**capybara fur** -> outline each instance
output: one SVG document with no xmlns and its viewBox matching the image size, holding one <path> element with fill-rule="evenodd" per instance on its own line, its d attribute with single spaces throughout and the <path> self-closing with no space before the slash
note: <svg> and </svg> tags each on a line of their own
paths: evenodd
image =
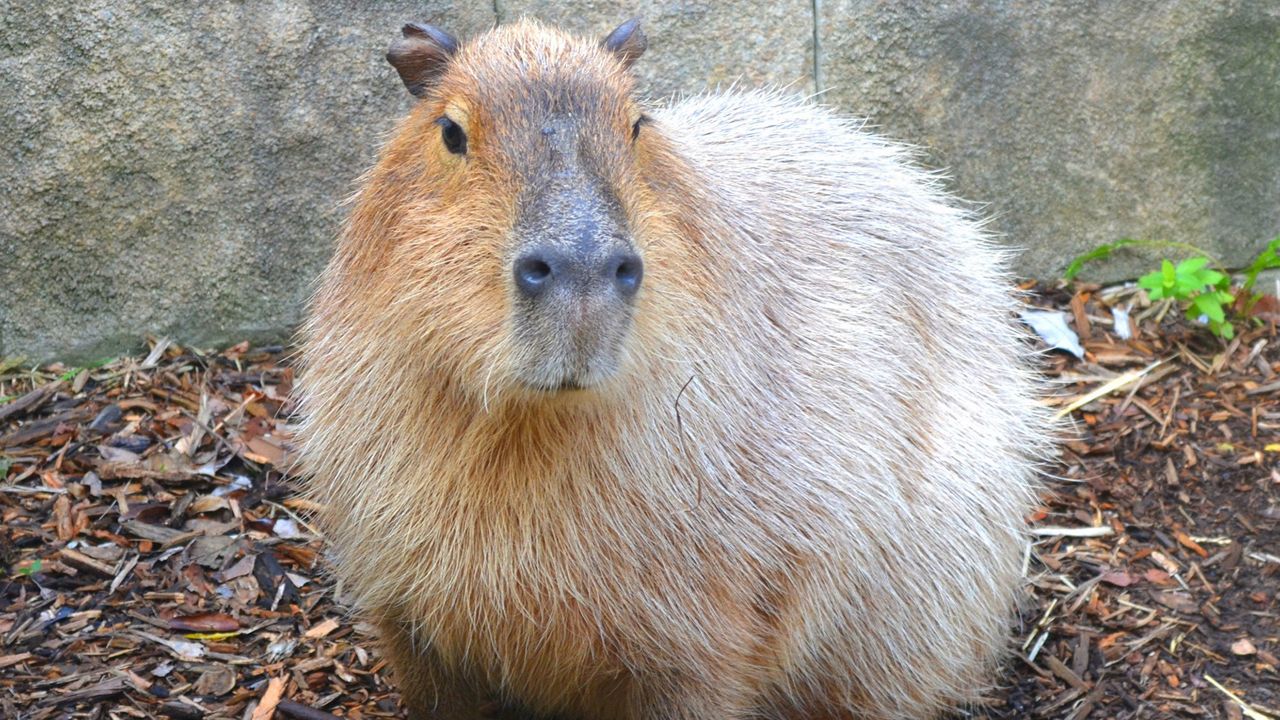
<svg viewBox="0 0 1280 720">
<path fill-rule="evenodd" d="M 302 354 L 303 461 L 345 592 L 376 624 L 412 717 L 471 717 L 490 698 L 537 717 L 650 720 L 780 718 L 933 718 L 971 700 L 986 687 L 1005 644 L 1026 550 L 1025 523 L 1048 433 L 1002 253 L 904 149 L 823 108 L 778 92 L 739 91 L 688 98 L 660 110 L 637 101 L 630 69 L 647 44 L 634 20 L 600 42 L 523 20 L 461 43 L 433 26 L 408 24 L 387 55 L 417 100 L 361 183 L 344 232 L 315 295 Z"/>
</svg>

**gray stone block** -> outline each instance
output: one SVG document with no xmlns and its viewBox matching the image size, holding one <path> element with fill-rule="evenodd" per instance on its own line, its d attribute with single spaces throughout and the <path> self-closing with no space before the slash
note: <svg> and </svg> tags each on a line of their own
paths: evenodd
<svg viewBox="0 0 1280 720">
<path fill-rule="evenodd" d="M 1263 0 L 1162 0 L 1158 2 L 1120 2 L 955 0 L 943 3 L 926 0 L 819 0 L 819 76 L 828 102 L 869 119 L 881 132 L 925 148 L 926 164 L 946 169 L 958 194 L 983 205 L 1006 244 L 1025 249 L 1016 267 L 1024 275 L 1054 280 L 1075 254 L 1124 237 L 1177 241 L 1197 245 L 1230 266 L 1246 264 L 1280 229 L 1280 4 Z M 1154 253 L 1125 251 L 1108 263 L 1091 266 L 1083 277 L 1108 280 L 1134 276 L 1156 267 Z"/>
<path fill-rule="evenodd" d="M 568 3 L 545 0 L 497 0 L 496 5 L 503 23 L 527 16 L 550 22 L 574 32 L 604 36 L 618 24 L 633 16 L 641 16 L 650 47 L 635 67 L 642 92 L 656 100 L 718 88 L 770 85 L 790 88 L 808 95 L 815 90 L 813 60 L 814 31 L 812 6 L 807 2 L 685 0 L 677 3 L 669 0 L 590 0 Z"/>
<path fill-rule="evenodd" d="M 0 32 L 0 278 L 0 354 L 91 359 L 137 345 L 144 332 L 171 335 L 193 343 L 220 343 L 235 337 L 284 337 L 297 320 L 311 283 L 327 259 L 342 213 L 340 203 L 375 157 L 378 143 L 412 101 L 382 55 L 401 23 L 409 17 L 448 24 L 464 32 L 478 32 L 495 21 L 491 5 L 438 2 L 293 1 L 273 3 L 78 0 L 30 4 L 8 14 Z"/>
</svg>

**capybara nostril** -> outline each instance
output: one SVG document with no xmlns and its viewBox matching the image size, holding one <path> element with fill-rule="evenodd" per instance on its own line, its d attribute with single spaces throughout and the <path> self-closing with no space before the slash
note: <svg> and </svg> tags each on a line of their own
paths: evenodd
<svg viewBox="0 0 1280 720">
<path fill-rule="evenodd" d="M 624 298 L 629 298 L 635 295 L 639 288 L 643 277 L 643 263 L 639 256 L 630 252 L 620 252 L 611 255 L 606 264 L 606 270 L 609 274 L 616 290 Z"/>
<path fill-rule="evenodd" d="M 542 294 L 555 282 L 556 269 L 552 264 L 560 265 L 547 252 L 533 251 L 520 256 L 514 263 L 514 278 L 516 286 L 523 295 L 532 299 Z"/>
</svg>

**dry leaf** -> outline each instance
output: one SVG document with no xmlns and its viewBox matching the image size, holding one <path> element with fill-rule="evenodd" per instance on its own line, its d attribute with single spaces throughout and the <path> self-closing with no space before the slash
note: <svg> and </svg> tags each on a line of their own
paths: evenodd
<svg viewBox="0 0 1280 720">
<path fill-rule="evenodd" d="M 1127 587 L 1134 583 L 1134 578 L 1125 571 L 1114 570 L 1103 573 L 1100 577 L 1100 581 L 1119 587 Z"/>
<path fill-rule="evenodd" d="M 185 632 L 232 632 L 240 629 L 241 625 L 234 617 L 221 613 L 202 613 L 190 615 L 178 616 L 169 620 L 170 629 Z"/>
</svg>

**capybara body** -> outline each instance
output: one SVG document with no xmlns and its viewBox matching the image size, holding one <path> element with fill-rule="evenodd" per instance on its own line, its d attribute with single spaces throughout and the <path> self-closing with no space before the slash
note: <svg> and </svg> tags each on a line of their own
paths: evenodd
<svg viewBox="0 0 1280 720">
<path fill-rule="evenodd" d="M 408 26 L 388 56 L 419 100 L 362 183 L 347 226 L 315 297 L 305 339 L 302 380 L 304 461 L 344 588 L 377 623 L 413 717 L 471 717 L 479 700 L 492 695 L 540 716 L 605 719 L 932 718 L 980 693 L 1003 647 L 1025 551 L 1023 515 L 1032 503 L 1036 462 L 1048 435 L 1019 333 L 1010 319 L 1015 303 L 999 252 L 905 152 L 820 107 L 766 91 L 689 98 L 665 109 L 641 109 L 628 70 L 645 46 L 633 22 L 595 43 L 525 20 L 462 44 L 430 26 Z"/>
</svg>

